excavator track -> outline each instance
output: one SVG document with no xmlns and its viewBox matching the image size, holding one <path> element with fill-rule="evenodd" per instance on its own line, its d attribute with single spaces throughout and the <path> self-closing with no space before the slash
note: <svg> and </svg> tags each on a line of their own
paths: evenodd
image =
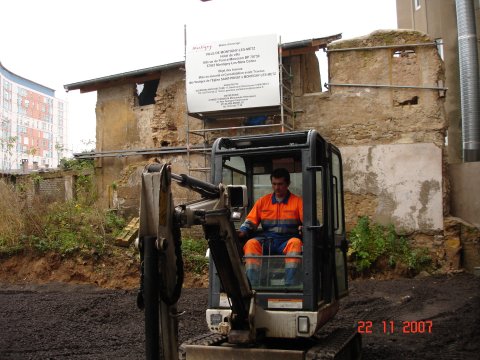
<svg viewBox="0 0 480 360">
<path fill-rule="evenodd" d="M 305 359 L 308 360 L 347 360 L 360 359 L 361 347 L 361 337 L 354 327 L 349 327 L 345 328 L 338 328 L 328 333 L 318 335 L 317 339 L 319 343 L 307 351 Z"/>
<path fill-rule="evenodd" d="M 361 335 L 357 333 L 355 328 L 338 328 L 331 332 L 323 334 L 319 334 L 316 340 L 317 344 L 305 352 L 304 360 L 349 360 L 360 359 L 361 343 Z M 206 333 L 191 339 L 181 344 L 179 348 L 179 360 L 186 360 L 187 352 L 187 346 L 191 345 L 198 346 L 217 346 L 227 342 L 227 336 L 214 333 Z M 263 349 L 263 355 L 271 351 L 274 358 L 280 354 L 281 350 Z M 252 356 L 255 350 L 251 349 Z"/>
<path fill-rule="evenodd" d="M 179 360 L 186 360 L 186 345 L 190 345 L 211 346 L 218 345 L 228 340 L 227 336 L 216 333 L 207 333 L 200 335 L 186 341 L 181 344 L 179 348 Z"/>
</svg>

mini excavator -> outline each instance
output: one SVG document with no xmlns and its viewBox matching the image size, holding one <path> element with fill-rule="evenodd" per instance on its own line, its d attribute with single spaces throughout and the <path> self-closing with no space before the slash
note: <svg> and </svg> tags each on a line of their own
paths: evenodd
<svg viewBox="0 0 480 360">
<path fill-rule="evenodd" d="M 353 324 L 335 323 L 340 299 L 348 294 L 346 263 L 347 242 L 345 232 L 343 194 L 342 161 L 340 151 L 313 130 L 271 134 L 216 138 L 211 150 L 211 180 L 207 182 L 184 174 L 178 175 L 171 172 L 169 165 L 156 163 L 147 166 L 142 176 L 139 237 L 137 243 L 141 261 L 141 284 L 137 300 L 139 307 L 145 311 L 145 342 L 147 359 L 279 359 L 359 359 L 361 354 L 361 339 Z M 303 197 L 304 215 L 302 236 L 303 250 L 296 260 L 301 263 L 296 282 L 287 286 L 284 279 L 285 255 L 264 255 L 255 260 L 261 260 L 260 281 L 252 286 L 245 273 L 245 257 L 236 231 L 257 198 L 271 192 L 270 172 L 277 167 L 287 168 L 291 175 L 290 191 Z M 181 229 L 200 225 L 208 242 L 210 254 L 208 308 L 206 312 L 206 321 L 210 331 L 178 345 L 178 317 L 177 302 L 180 297 L 184 274 L 181 250 Z M 174 206 L 171 188 L 173 181 L 200 194 L 201 199 Z"/>
</svg>

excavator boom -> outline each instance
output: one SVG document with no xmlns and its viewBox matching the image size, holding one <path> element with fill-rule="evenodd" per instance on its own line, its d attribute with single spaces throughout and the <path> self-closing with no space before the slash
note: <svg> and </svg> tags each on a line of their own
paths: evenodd
<svg viewBox="0 0 480 360">
<path fill-rule="evenodd" d="M 229 342 L 234 343 L 252 343 L 255 339 L 255 329 L 251 321 L 252 317 L 250 313 L 253 308 L 254 294 L 246 277 L 237 244 L 236 231 L 230 219 L 232 211 L 225 204 L 232 202 L 232 197 L 238 196 L 238 187 L 233 186 L 227 187 L 213 185 L 183 174 L 179 175 L 171 173 L 167 165 L 154 164 L 147 167 L 142 178 L 142 187 L 139 240 L 143 262 L 143 283 L 141 296 L 145 304 L 146 312 L 147 355 L 164 350 L 164 359 L 176 359 L 177 324 L 175 316 L 176 310 L 175 305 L 179 295 L 178 274 L 183 272 L 179 249 L 180 241 L 177 229 L 199 225 L 203 226 L 213 260 L 217 265 L 218 275 L 231 302 L 231 317 L 229 333 Z M 197 192 L 203 196 L 202 200 L 173 207 L 171 184 L 172 179 L 180 185 Z M 156 307 L 159 286 L 160 305 Z M 159 344 L 153 339 L 159 336 L 162 340 Z M 159 322 L 163 325 L 158 327 Z"/>
</svg>

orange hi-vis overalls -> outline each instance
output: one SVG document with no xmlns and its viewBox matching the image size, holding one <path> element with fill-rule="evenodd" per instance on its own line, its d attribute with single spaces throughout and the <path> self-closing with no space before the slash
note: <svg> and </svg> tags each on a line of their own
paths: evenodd
<svg viewBox="0 0 480 360">
<path fill-rule="evenodd" d="M 288 192 L 287 196 L 279 203 L 273 193 L 266 195 L 257 200 L 254 206 L 247 216 L 245 221 L 239 229 L 250 234 L 256 231 L 259 225 L 261 224 L 263 232 L 247 241 L 244 246 L 244 253 L 246 257 L 246 271 L 253 286 L 256 285 L 258 273 L 261 267 L 261 260 L 249 257 L 249 256 L 274 255 L 286 255 L 285 263 L 286 273 L 286 281 L 287 285 L 295 274 L 297 268 L 300 262 L 298 258 L 288 257 L 301 254 L 303 244 L 300 238 L 299 227 L 303 222 L 303 203 L 300 197 Z"/>
</svg>

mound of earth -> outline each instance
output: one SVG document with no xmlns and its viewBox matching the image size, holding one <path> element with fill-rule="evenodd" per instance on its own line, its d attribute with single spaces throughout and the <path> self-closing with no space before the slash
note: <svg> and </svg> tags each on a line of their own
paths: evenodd
<svg viewBox="0 0 480 360">
<path fill-rule="evenodd" d="M 94 285 L 108 289 L 123 289 L 130 290 L 139 288 L 140 266 L 138 252 L 130 248 L 126 251 L 117 251 L 107 256 L 99 256 L 95 253 L 65 257 L 55 253 L 50 253 L 45 255 L 27 254 L 20 254 L 0 260 L 0 283 L 7 284 L 17 284 L 26 283 L 43 284 L 53 282 L 62 282 L 72 284 L 85 284 Z M 206 287 L 208 283 L 208 274 L 202 274 L 186 273 L 184 287 Z"/>
</svg>

